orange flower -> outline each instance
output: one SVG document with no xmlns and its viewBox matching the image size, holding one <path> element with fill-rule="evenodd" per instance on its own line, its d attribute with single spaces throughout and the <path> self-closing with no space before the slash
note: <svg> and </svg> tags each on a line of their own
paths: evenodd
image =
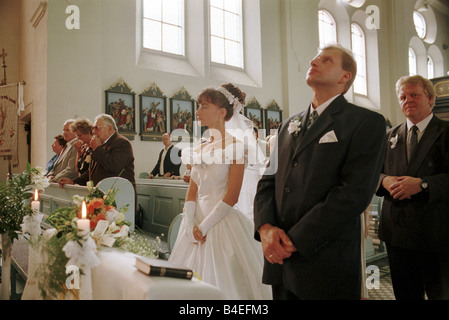
<svg viewBox="0 0 449 320">
<path fill-rule="evenodd" d="M 91 202 L 89 202 L 86 206 L 86 208 L 87 212 L 86 212 L 88 217 L 94 214 L 95 211 L 95 207 L 93 206 Z"/>
<path fill-rule="evenodd" d="M 100 208 L 104 206 L 104 200 L 101 198 L 95 198 L 90 201 L 90 203 L 94 208 L 95 209 Z"/>
<path fill-rule="evenodd" d="M 90 219 L 90 229 L 93 230 L 94 230 L 96 226 L 98 221 L 97 216 L 93 215 Z"/>
<path fill-rule="evenodd" d="M 102 213 L 100 213 L 96 215 L 97 220 L 106 220 L 106 218 L 104 214 Z"/>
</svg>

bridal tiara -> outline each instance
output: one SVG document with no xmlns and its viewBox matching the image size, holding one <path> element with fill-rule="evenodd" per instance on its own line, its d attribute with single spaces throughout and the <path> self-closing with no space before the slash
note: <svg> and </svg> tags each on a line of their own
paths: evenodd
<svg viewBox="0 0 449 320">
<path fill-rule="evenodd" d="M 215 90 L 220 92 L 225 96 L 231 106 L 232 104 L 235 111 L 240 112 L 243 107 L 237 97 L 236 97 L 225 88 L 221 86 L 220 86 L 215 89 Z"/>
</svg>

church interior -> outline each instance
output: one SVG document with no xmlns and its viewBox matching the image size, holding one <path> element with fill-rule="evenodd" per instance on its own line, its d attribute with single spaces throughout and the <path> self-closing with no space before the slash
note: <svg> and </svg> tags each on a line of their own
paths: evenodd
<svg viewBox="0 0 449 320">
<path fill-rule="evenodd" d="M 153 0 L 0 0 L 0 87 L 21 83 L 23 88 L 23 107 L 18 117 L 17 155 L 0 157 L 0 179 L 6 182 L 7 176 L 25 171 L 28 162 L 33 167 L 45 166 L 53 155 L 52 144 L 55 136 L 62 134 L 63 123 L 68 119 L 86 118 L 93 121 L 98 114 L 108 113 L 116 119 L 120 133 L 130 140 L 133 150 L 137 191 L 136 216 L 142 229 L 152 236 L 163 234 L 163 244 L 168 252 L 172 244 L 169 233 L 174 220 L 182 210 L 187 184 L 181 179 L 147 179 L 163 147 L 161 134 L 174 132 L 174 144 L 181 148 L 184 140 L 175 140 L 186 132 L 191 137 L 202 133 L 191 124 L 179 126 L 182 109 L 186 108 L 191 121 L 198 106 L 196 100 L 201 89 L 231 82 L 246 92 L 245 115 L 253 112 L 259 131 L 265 137 L 273 134 L 280 122 L 306 109 L 313 94 L 305 80 L 311 60 L 323 45 L 336 42 L 353 52 L 358 64 L 358 76 L 352 88 L 345 96 L 348 101 L 383 115 L 389 127 L 405 122 L 395 91 L 395 82 L 403 75 L 420 75 L 432 81 L 438 89 L 434 115 L 449 121 L 449 0 L 235 0 L 237 21 L 210 8 L 221 1 L 196 0 L 162 1 L 178 7 L 167 19 L 176 20 L 155 39 L 151 35 Z M 381 289 L 368 291 L 371 300 L 393 300 L 384 244 L 376 237 L 380 200 L 374 197 L 370 207 L 369 240 L 366 244 L 366 263 L 381 266 Z M 147 121 L 151 105 L 162 113 L 159 126 Z M 126 107 L 123 114 L 114 115 L 114 103 L 124 100 Z M 51 186 L 54 198 L 43 211 L 55 209 L 51 205 L 59 195 L 58 184 Z M 22 288 L 21 272 L 16 270 L 19 298 Z M 212 21 L 230 18 L 226 27 L 218 26 Z M 73 193 L 83 192 L 77 186 L 73 186 Z M 183 163 L 180 174 L 187 170 Z"/>
</svg>

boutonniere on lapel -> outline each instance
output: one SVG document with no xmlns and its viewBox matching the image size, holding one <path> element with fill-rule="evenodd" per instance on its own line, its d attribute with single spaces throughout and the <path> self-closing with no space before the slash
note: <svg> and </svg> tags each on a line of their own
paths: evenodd
<svg viewBox="0 0 449 320">
<path fill-rule="evenodd" d="M 301 119 L 299 116 L 295 119 L 291 120 L 290 124 L 289 122 L 288 130 L 289 134 L 294 134 L 295 138 L 297 136 L 301 129 Z"/>
<path fill-rule="evenodd" d="M 391 144 L 391 147 L 390 145 L 391 149 L 397 148 L 396 147 L 398 140 L 398 136 L 396 133 L 396 136 L 391 138 L 390 140 Z"/>
</svg>

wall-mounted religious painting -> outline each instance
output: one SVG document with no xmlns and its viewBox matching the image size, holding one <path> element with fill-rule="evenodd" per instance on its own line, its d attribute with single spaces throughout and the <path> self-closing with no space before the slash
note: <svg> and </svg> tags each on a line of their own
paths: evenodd
<svg viewBox="0 0 449 320">
<path fill-rule="evenodd" d="M 194 111 L 195 100 L 191 96 L 183 86 L 174 96 L 170 98 L 171 129 L 172 139 L 173 137 L 174 141 L 180 137 L 184 138 L 189 137 L 193 140 L 193 133 Z"/>
<path fill-rule="evenodd" d="M 119 133 L 127 137 L 128 139 L 133 140 L 136 133 L 135 126 L 135 94 L 124 80 L 120 79 L 118 82 L 105 91 L 106 96 L 105 100 L 106 104 L 106 113 L 113 117 L 118 127 Z"/>
<path fill-rule="evenodd" d="M 166 104 L 167 98 L 156 84 L 154 83 L 149 88 L 139 95 L 140 101 L 140 135 L 142 141 L 161 141 L 164 133 L 168 132 L 167 123 L 167 108 Z"/>
<path fill-rule="evenodd" d="M 244 108 L 244 115 L 248 118 L 253 122 L 255 128 L 259 129 L 263 129 L 264 128 L 263 117 L 263 110 L 260 105 L 256 98 L 253 98 Z"/>
<path fill-rule="evenodd" d="M 267 135 L 272 135 L 276 133 L 276 131 L 279 127 L 282 122 L 282 111 L 277 103 L 273 100 L 267 107 L 265 110 L 265 126 L 267 131 Z"/>
</svg>

